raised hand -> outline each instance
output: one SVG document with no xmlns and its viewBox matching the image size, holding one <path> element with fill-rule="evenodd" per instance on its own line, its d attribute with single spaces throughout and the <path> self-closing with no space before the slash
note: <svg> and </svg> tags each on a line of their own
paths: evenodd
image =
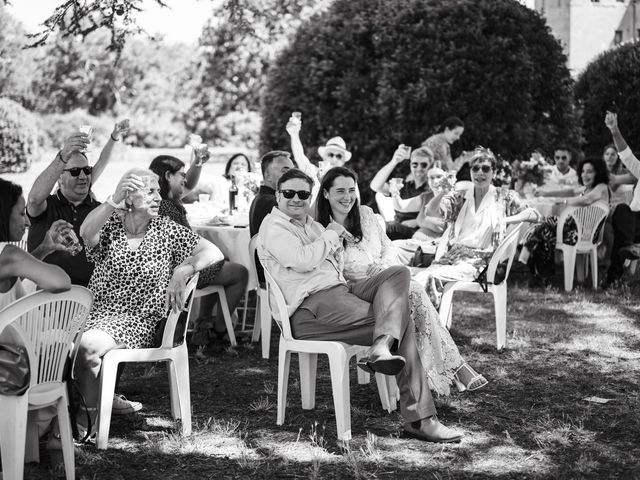
<svg viewBox="0 0 640 480">
<path fill-rule="evenodd" d="M 392 162 L 397 165 L 401 163 L 405 160 L 409 160 L 409 155 L 407 154 L 407 150 L 405 146 L 406 145 L 400 144 L 394 153 L 393 157 L 392 158 Z"/>
<path fill-rule="evenodd" d="M 111 134 L 112 139 L 116 140 L 116 141 L 127 134 L 130 128 L 130 123 L 129 119 L 123 119 L 115 124 L 113 130 Z"/>
<path fill-rule="evenodd" d="M 66 138 L 60 153 L 62 160 L 66 163 L 69 159 L 72 153 L 77 152 L 81 152 L 86 151 L 87 147 L 90 142 L 90 138 L 88 134 L 77 132 Z"/>
<path fill-rule="evenodd" d="M 145 183 L 143 179 L 139 176 L 131 173 L 126 173 L 121 179 L 116 188 L 116 190 L 112 197 L 112 199 L 115 203 L 119 203 L 124 201 L 128 196 L 132 192 L 140 189 L 145 187 Z"/>
<path fill-rule="evenodd" d="M 609 130 L 613 130 L 617 128 L 618 127 L 617 118 L 617 114 L 613 112 L 607 111 L 607 112 L 605 116 L 605 124 Z"/>
<path fill-rule="evenodd" d="M 286 125 L 286 129 L 287 133 L 291 136 L 299 135 L 301 128 L 302 123 L 301 119 L 296 117 L 292 115 L 289 119 L 287 124 Z"/>
</svg>

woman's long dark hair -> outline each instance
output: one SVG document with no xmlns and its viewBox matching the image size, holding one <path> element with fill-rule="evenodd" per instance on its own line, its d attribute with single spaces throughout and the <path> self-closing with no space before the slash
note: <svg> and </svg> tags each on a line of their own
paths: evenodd
<svg viewBox="0 0 640 480">
<path fill-rule="evenodd" d="M 174 174 L 186 166 L 184 162 L 175 157 L 168 155 L 161 155 L 154 158 L 148 168 L 160 178 L 158 180 L 162 199 L 169 199 L 169 185 L 166 176 L 167 171 Z M 175 203 L 179 203 L 181 199 L 173 199 Z"/>
<path fill-rule="evenodd" d="M 594 177 L 593 186 L 604 184 L 608 185 L 609 181 L 609 172 L 606 166 L 606 163 L 601 159 L 596 157 L 588 158 L 580 162 L 578 167 L 577 174 L 580 185 L 583 185 L 582 174 L 585 164 L 591 164 L 594 170 Z"/>
<path fill-rule="evenodd" d="M 11 213 L 18 200 L 22 194 L 22 187 L 12 182 L 0 178 L 0 241 L 5 242 L 11 241 L 11 233 L 9 230 Z"/>
<path fill-rule="evenodd" d="M 225 178 L 230 179 L 229 171 L 233 162 L 236 158 L 242 157 L 246 160 L 249 173 L 253 171 L 251 162 L 247 156 L 245 154 L 241 153 L 237 153 L 232 156 L 227 162 L 225 166 L 225 171 L 224 176 Z"/>
<path fill-rule="evenodd" d="M 334 180 L 339 177 L 345 177 L 353 179 L 357 189 L 357 176 L 355 172 L 349 168 L 337 166 L 330 169 L 326 172 L 321 182 L 316 204 L 316 220 L 325 227 L 331 222 L 331 207 L 328 200 L 324 195 L 324 192 L 329 190 L 333 185 Z M 361 241 L 363 236 L 361 224 L 361 220 L 359 206 L 360 208 L 358 197 L 347 215 L 344 226 L 347 231 L 353 235 L 357 242 Z"/>
</svg>

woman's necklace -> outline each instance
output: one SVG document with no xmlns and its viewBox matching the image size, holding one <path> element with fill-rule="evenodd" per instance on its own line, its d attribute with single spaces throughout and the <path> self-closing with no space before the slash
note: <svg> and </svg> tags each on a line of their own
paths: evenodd
<svg viewBox="0 0 640 480">
<path fill-rule="evenodd" d="M 144 236 L 148 228 L 148 224 L 144 226 L 142 230 L 137 232 L 135 232 L 128 228 L 126 219 L 127 219 L 126 215 L 123 220 L 123 226 L 126 233 L 134 237 L 137 237 Z"/>
</svg>

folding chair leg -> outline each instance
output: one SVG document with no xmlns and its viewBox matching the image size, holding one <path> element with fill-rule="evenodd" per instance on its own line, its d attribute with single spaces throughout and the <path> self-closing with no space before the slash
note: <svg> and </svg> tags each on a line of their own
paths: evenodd
<svg viewBox="0 0 640 480">
<path fill-rule="evenodd" d="M 112 360 L 106 361 L 103 359 L 100 377 L 100 403 L 98 413 L 98 426 L 96 440 L 96 447 L 99 449 L 106 449 L 108 444 L 108 439 L 110 428 L 110 423 L 117 372 L 119 363 Z M 109 355 L 108 352 L 105 356 Z"/>
<path fill-rule="evenodd" d="M 349 370 L 349 364 L 346 355 L 344 352 L 329 355 L 330 369 L 331 374 L 334 405 L 337 428 L 337 435 L 339 440 L 346 441 L 351 440 L 350 401 Z"/>
<path fill-rule="evenodd" d="M 299 368 L 300 378 L 301 396 L 302 408 L 306 410 L 314 409 L 315 405 L 315 394 L 316 386 L 317 364 L 318 354 L 310 353 L 305 353 L 299 352 Z"/>
<path fill-rule="evenodd" d="M 278 389 L 277 412 L 277 425 L 284 425 L 287 397 L 288 380 L 290 367 L 291 352 L 287 350 L 283 343 L 282 338 L 280 342 L 279 353 L 278 376 Z"/>
<path fill-rule="evenodd" d="M 20 396 L 0 396 L 0 446 L 4 479 L 22 479 L 24 471 L 25 446 L 27 429 L 28 401 L 28 394 Z"/>
</svg>

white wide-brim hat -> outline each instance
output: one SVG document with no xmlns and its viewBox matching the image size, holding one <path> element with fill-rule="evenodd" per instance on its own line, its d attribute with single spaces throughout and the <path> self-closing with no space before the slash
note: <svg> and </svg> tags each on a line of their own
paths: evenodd
<svg viewBox="0 0 640 480">
<path fill-rule="evenodd" d="M 318 152 L 321 157 L 324 158 L 327 151 L 332 150 L 341 152 L 343 154 L 345 162 L 349 161 L 351 157 L 351 153 L 346 148 L 346 144 L 344 140 L 339 135 L 328 140 L 325 146 L 318 147 Z"/>
</svg>

